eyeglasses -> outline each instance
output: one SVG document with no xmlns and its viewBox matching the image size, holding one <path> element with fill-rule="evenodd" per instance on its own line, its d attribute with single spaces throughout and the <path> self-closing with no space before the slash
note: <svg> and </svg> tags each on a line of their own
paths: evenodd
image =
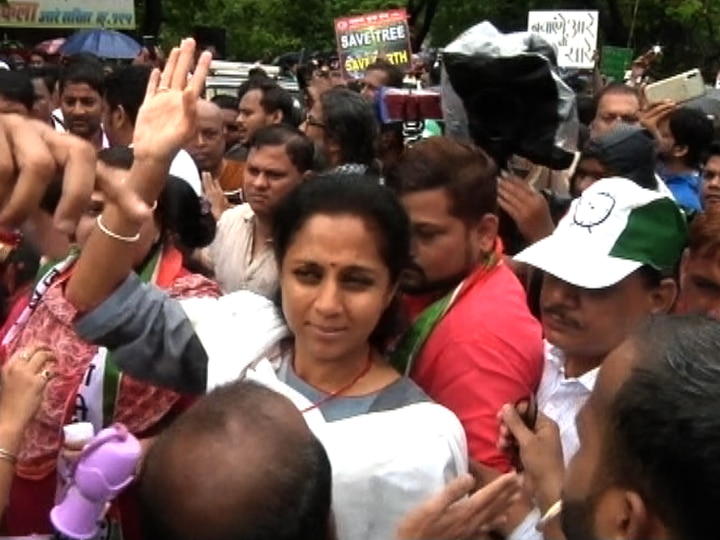
<svg viewBox="0 0 720 540">
<path fill-rule="evenodd" d="M 706 169 L 702 171 L 702 176 L 703 180 L 708 181 L 710 181 L 720 177 L 720 171 L 715 171 L 710 169 Z"/>
<path fill-rule="evenodd" d="M 311 114 L 308 114 L 305 121 L 307 125 L 308 126 L 312 126 L 317 127 L 323 129 L 326 127 L 325 124 L 315 119 L 314 118 Z"/>
<path fill-rule="evenodd" d="M 638 124 L 640 119 L 637 115 L 623 115 L 608 113 L 601 116 L 602 121 L 608 124 L 619 122 L 626 124 L 633 125 Z"/>
</svg>

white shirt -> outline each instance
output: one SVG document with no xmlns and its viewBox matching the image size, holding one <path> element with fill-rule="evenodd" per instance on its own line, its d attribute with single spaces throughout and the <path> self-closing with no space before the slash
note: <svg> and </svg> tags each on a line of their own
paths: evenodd
<svg viewBox="0 0 720 540">
<path fill-rule="evenodd" d="M 203 192 L 200 174 L 194 161 L 187 151 L 181 149 L 175 156 L 170 166 L 169 174 L 185 180 L 193 189 L 198 196 L 201 196 Z"/>
<path fill-rule="evenodd" d="M 272 300 L 277 296 L 279 281 L 277 265 L 271 243 L 266 245 L 255 254 L 254 213 L 248 204 L 243 204 L 225 211 L 218 222 L 215 239 L 209 248 L 209 254 L 215 274 L 215 278 L 224 293 L 228 294 L 236 291 L 249 290 Z"/>
<path fill-rule="evenodd" d="M 538 409 L 558 425 L 560 433 L 564 458 L 566 466 L 580 447 L 576 426 L 576 417 L 580 410 L 587 400 L 595 384 L 599 368 L 594 369 L 577 378 L 566 378 L 564 369 L 565 359 L 563 353 L 556 347 L 545 341 L 545 363 L 544 372 L 538 389 L 537 398 Z"/>
<path fill-rule="evenodd" d="M 168 174 L 179 178 L 187 182 L 199 197 L 203 195 L 202 185 L 199 172 L 192 157 L 185 150 L 180 149 L 171 162 Z M 132 143 L 127 147 L 132 148 Z"/>
</svg>

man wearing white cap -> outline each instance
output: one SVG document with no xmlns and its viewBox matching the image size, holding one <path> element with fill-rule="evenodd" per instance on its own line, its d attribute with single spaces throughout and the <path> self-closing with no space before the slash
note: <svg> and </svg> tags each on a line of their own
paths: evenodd
<svg viewBox="0 0 720 540">
<path fill-rule="evenodd" d="M 673 200 L 663 194 L 642 188 L 626 178 L 609 178 L 596 182 L 574 201 L 568 213 L 552 235 L 521 252 L 514 258 L 544 272 L 540 304 L 542 322 L 546 341 L 545 368 L 538 392 L 538 409 L 559 425 L 566 464 L 579 448 L 574 418 L 594 387 L 599 367 L 606 355 L 620 344 L 648 315 L 670 311 L 677 297 L 677 286 L 674 275 L 687 239 L 687 228 L 685 218 Z"/>
</svg>

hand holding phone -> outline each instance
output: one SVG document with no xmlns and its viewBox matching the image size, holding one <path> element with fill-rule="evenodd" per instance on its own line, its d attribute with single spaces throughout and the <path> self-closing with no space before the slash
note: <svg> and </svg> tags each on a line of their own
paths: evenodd
<svg viewBox="0 0 720 540">
<path fill-rule="evenodd" d="M 676 103 L 683 103 L 704 96 L 706 92 L 705 84 L 701 73 L 699 69 L 694 69 L 648 85 L 644 89 L 645 96 L 649 104 L 660 103 L 664 101 L 670 101 Z"/>
<path fill-rule="evenodd" d="M 559 428 L 555 422 L 538 412 L 534 399 L 520 400 L 514 405 L 505 405 L 499 413 L 500 427 L 500 437 L 499 446 L 513 458 L 529 478 L 535 488 L 547 493 L 559 492 L 564 472 L 564 460 Z"/>
<path fill-rule="evenodd" d="M 510 458 L 513 466 L 519 473 L 524 469 L 520 454 L 520 446 L 518 439 L 509 426 L 504 423 L 502 419 L 502 410 L 499 416 L 501 421 L 499 446 Z M 531 395 L 525 398 L 518 400 L 513 407 L 517 415 L 522 422 L 524 428 L 530 432 L 534 431 L 536 421 L 538 412 L 535 397 Z"/>
</svg>

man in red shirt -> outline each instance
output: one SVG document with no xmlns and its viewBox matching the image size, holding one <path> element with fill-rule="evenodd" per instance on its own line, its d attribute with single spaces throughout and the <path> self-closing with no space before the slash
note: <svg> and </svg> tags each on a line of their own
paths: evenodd
<svg viewBox="0 0 720 540">
<path fill-rule="evenodd" d="M 496 194 L 497 171 L 491 159 L 479 148 L 444 137 L 435 137 L 419 143 L 406 150 L 397 167 L 390 172 L 386 181 L 399 194 L 411 220 L 413 240 L 413 264 L 403 285 L 413 325 L 397 346 L 393 360 L 397 367 L 410 375 L 432 399 L 452 410 L 465 428 L 471 459 L 500 471 L 507 471 L 511 466 L 508 457 L 497 449 L 498 428 L 497 413 L 504 404 L 517 402 L 534 394 L 541 378 L 543 362 L 542 329 L 529 311 L 524 290 L 512 271 L 503 263 L 501 246 L 497 234 L 498 226 Z"/>
</svg>

